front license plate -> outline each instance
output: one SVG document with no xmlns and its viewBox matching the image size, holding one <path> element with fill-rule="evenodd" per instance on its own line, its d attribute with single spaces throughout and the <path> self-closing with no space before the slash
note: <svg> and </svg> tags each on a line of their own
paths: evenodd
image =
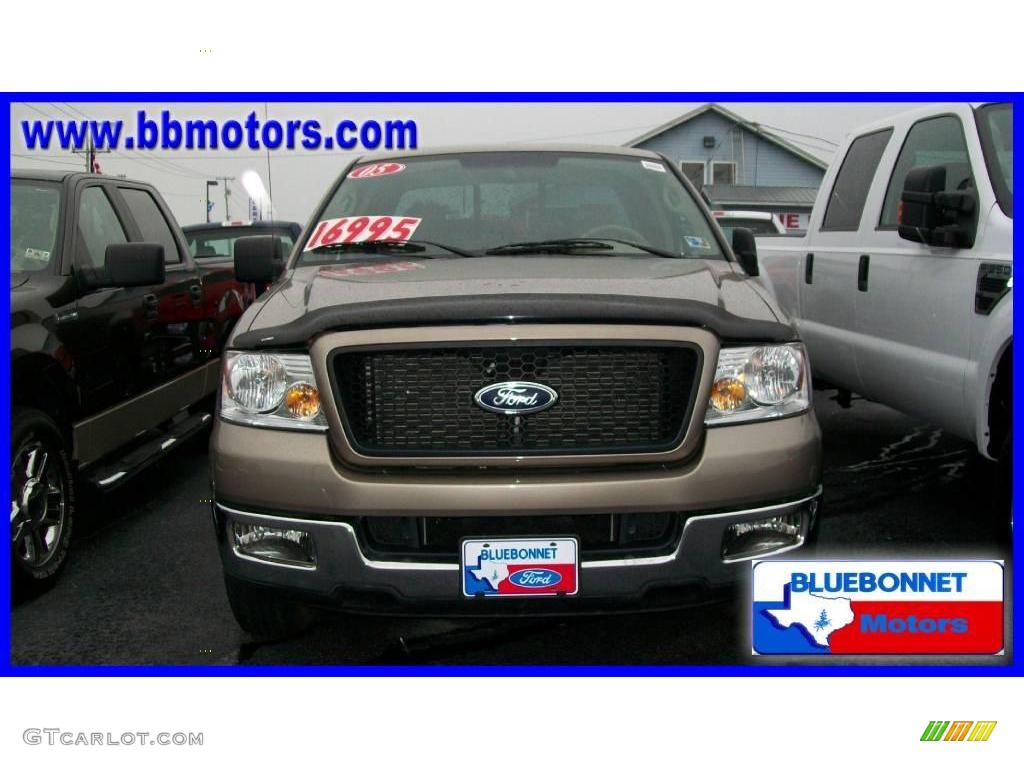
<svg viewBox="0 0 1024 768">
<path fill-rule="evenodd" d="M 525 597 L 559 595 L 572 596 L 578 593 L 578 542 L 572 538 L 534 538 L 530 539 L 467 539 L 462 542 L 461 559 L 462 590 L 465 597 L 482 595 L 488 597 Z"/>
</svg>

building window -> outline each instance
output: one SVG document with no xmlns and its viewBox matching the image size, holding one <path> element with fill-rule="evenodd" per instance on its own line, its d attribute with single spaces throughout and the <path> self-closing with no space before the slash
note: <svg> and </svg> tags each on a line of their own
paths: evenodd
<svg viewBox="0 0 1024 768">
<path fill-rule="evenodd" d="M 682 161 L 680 165 L 682 173 L 691 181 L 698 190 L 702 188 L 705 182 L 705 165 L 704 161 Z"/>
<path fill-rule="evenodd" d="M 716 161 L 712 163 L 712 184 L 718 185 L 721 184 L 734 185 L 736 182 L 736 163 L 732 162 L 718 162 Z"/>
</svg>

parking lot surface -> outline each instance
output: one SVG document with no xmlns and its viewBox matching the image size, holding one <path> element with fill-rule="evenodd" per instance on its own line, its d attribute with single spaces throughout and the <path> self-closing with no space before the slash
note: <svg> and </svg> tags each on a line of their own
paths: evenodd
<svg viewBox="0 0 1024 768">
<path fill-rule="evenodd" d="M 658 665 L 788 663 L 751 657 L 746 597 L 741 591 L 725 602 L 657 613 L 537 619 L 455 620 L 329 615 L 304 635 L 275 643 L 255 644 L 236 626 L 226 600 L 211 522 L 206 436 L 201 436 L 114 494 L 88 501 L 79 511 L 72 557 L 61 580 L 51 592 L 17 603 L 12 610 L 12 663 L 16 665 L 294 665 L 439 664 L 478 665 Z M 996 472 L 974 457 L 974 447 L 916 420 L 876 404 L 855 400 L 851 409 L 840 408 L 827 392 L 818 392 L 815 402 L 825 444 L 825 502 L 816 557 L 847 556 L 894 558 L 1009 557 L 1009 500 Z M 906 660 L 913 662 L 1007 664 L 1008 657 Z M 893 663 L 892 656 L 859 660 L 879 664 Z"/>
</svg>

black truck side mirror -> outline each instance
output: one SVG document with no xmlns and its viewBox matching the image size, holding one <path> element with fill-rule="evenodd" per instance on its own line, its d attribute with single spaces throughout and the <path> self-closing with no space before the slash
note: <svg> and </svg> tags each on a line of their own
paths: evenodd
<svg viewBox="0 0 1024 768">
<path fill-rule="evenodd" d="M 161 285 L 165 279 L 164 246 L 158 243 L 137 243 L 109 244 L 105 250 L 104 266 L 96 268 L 83 268 L 77 271 L 79 281 L 82 289 L 86 291 L 112 287 L 135 287 Z"/>
<path fill-rule="evenodd" d="M 976 193 L 972 188 L 946 192 L 946 167 L 939 165 L 914 168 L 907 173 L 901 195 L 897 218 L 898 233 L 901 238 L 934 246 L 970 248 L 974 244 L 975 230 Z"/>
<path fill-rule="evenodd" d="M 732 229 L 732 249 L 738 261 L 749 277 L 759 277 L 759 270 L 755 238 L 753 232 L 749 229 L 741 227 Z"/>
<path fill-rule="evenodd" d="M 108 245 L 105 252 L 106 285 L 114 287 L 132 287 L 158 285 L 165 281 L 165 270 L 164 247 L 158 243 L 126 243 Z"/>
<path fill-rule="evenodd" d="M 284 265 L 283 243 L 280 238 L 272 235 L 260 235 L 240 238 L 236 241 L 234 251 L 234 269 L 236 279 L 241 282 L 262 283 L 273 283 L 283 271 Z"/>
</svg>

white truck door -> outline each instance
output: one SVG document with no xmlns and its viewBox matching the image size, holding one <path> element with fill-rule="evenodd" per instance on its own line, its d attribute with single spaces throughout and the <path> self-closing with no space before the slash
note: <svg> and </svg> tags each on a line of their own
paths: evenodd
<svg viewBox="0 0 1024 768">
<path fill-rule="evenodd" d="M 860 392 L 855 350 L 857 279 L 859 250 L 850 244 L 856 241 L 865 203 L 877 167 L 893 129 L 886 129 L 857 137 L 852 141 L 837 173 L 823 179 L 823 189 L 831 189 L 823 207 L 821 194 L 812 216 L 808 252 L 804 256 L 804 273 L 798 276 L 801 300 L 799 329 L 808 349 L 810 362 L 816 375 L 836 386 Z"/>
<path fill-rule="evenodd" d="M 980 231 L 972 249 L 937 247 L 901 239 L 897 232 L 900 198 L 907 172 L 916 167 L 943 165 L 946 170 L 946 190 L 979 189 L 978 174 L 986 179 L 972 116 L 968 109 L 960 114 L 950 113 L 926 117 L 910 125 L 904 136 L 898 136 L 901 145 L 890 174 L 879 174 L 865 217 L 874 221 L 864 233 L 856 294 L 857 360 L 862 395 L 918 415 L 955 434 L 973 440 L 973 424 L 964 407 L 963 392 L 969 353 L 981 239 Z M 984 212 L 991 206 L 990 193 L 981 193 L 977 208 Z"/>
</svg>

